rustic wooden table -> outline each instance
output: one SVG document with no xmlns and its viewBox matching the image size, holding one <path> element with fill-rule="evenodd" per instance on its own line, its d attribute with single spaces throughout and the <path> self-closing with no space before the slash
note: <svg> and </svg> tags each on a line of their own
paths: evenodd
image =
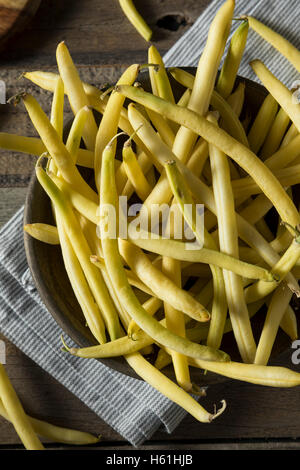
<svg viewBox="0 0 300 470">
<path fill-rule="evenodd" d="M 55 70 L 55 49 L 58 41 L 66 40 L 83 79 L 92 83 L 99 84 L 114 81 L 125 66 L 133 62 L 145 63 L 147 59 L 147 44 L 135 31 L 122 14 L 117 1 L 91 0 L 84 2 L 77 0 L 43 0 L 35 18 L 22 33 L 10 40 L 1 54 L 0 77 L 7 85 L 7 95 L 11 96 L 24 87 L 33 91 L 46 111 L 49 111 L 50 95 L 19 79 L 22 71 L 38 69 Z M 228 409 L 220 418 L 210 425 L 202 425 L 189 416 L 185 418 L 171 436 L 160 430 L 141 448 L 170 449 L 215 449 L 280 448 L 290 449 L 299 448 L 300 426 L 300 389 L 272 389 L 228 381 L 211 388 L 202 404 L 211 408 L 223 398 L 227 399 Z M 101 445 L 92 448 L 119 449 L 133 449 L 122 437 L 13 345 L 2 337 L 7 344 L 7 371 L 28 413 L 54 423 L 89 431 L 104 436 Z M 148 2 L 136 0 L 136 4 L 154 31 L 153 41 L 162 53 L 166 52 L 190 26 L 210 0 L 152 0 Z M 0 224 L 4 223 L 23 204 L 27 186 L 34 164 L 32 157 L 9 152 L 0 151 Z M 16 109 L 0 104 L 0 130 L 28 135 L 35 135 L 29 120 L 20 106 Z M 23 448 L 11 425 L 0 418 L 0 448 Z M 282 362 L 291 368 L 291 349 Z M 49 448 L 58 448 L 52 443 L 48 443 Z"/>
</svg>

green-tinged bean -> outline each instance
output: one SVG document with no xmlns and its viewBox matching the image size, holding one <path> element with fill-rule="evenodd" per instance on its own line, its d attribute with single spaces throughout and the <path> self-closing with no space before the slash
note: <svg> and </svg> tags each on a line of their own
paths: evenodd
<svg viewBox="0 0 300 470">
<path fill-rule="evenodd" d="M 89 261 L 92 254 L 71 206 L 66 198 L 63 194 L 41 167 L 37 166 L 36 169 L 37 178 L 53 202 L 57 211 L 61 217 L 69 239 L 84 271 L 86 277 L 94 297 L 100 309 L 111 339 L 115 339 L 119 337 L 120 333 L 120 326 L 118 316 L 100 271 Z"/>
<path fill-rule="evenodd" d="M 226 57 L 216 84 L 216 89 L 225 99 L 229 97 L 233 89 L 238 70 L 243 54 L 246 45 L 248 33 L 249 25 L 247 20 L 242 22 L 233 35 L 230 43 Z"/>
</svg>

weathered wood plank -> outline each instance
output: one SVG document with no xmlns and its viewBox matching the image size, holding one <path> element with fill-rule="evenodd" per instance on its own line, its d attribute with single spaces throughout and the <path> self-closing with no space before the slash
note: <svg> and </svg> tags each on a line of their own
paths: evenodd
<svg viewBox="0 0 300 470">
<path fill-rule="evenodd" d="M 0 227 L 7 222 L 18 209 L 24 204 L 27 190 L 26 186 L 20 188 L 0 188 Z"/>
<path fill-rule="evenodd" d="M 127 64 L 133 61 L 146 62 L 148 44 L 134 29 L 122 12 L 117 1 L 109 2 L 104 2 L 97 0 L 89 0 L 88 4 L 80 0 L 43 0 L 35 17 L 25 31 L 9 41 L 2 56 L 4 66 L 11 66 L 12 62 L 24 65 L 29 64 L 44 65 L 55 65 L 55 49 L 58 41 L 65 40 L 74 54 L 77 63 L 88 64 Z M 135 4 L 153 30 L 153 41 L 162 53 L 166 52 L 182 35 L 196 19 L 210 0 L 171 0 L 154 0 L 147 2 L 140 0 L 136 0 Z M 160 21 L 171 15 L 175 17 L 172 26 L 178 24 L 178 29 L 174 31 L 158 25 Z M 168 25 L 168 19 L 162 22 Z"/>
</svg>

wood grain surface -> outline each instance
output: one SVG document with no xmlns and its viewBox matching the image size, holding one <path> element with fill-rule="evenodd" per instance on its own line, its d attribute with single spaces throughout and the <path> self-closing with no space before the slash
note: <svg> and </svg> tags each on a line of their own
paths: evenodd
<svg viewBox="0 0 300 470">
<path fill-rule="evenodd" d="M 38 8 L 40 4 L 40 0 L 0 0 L 0 48 L 2 49 L 9 37 L 11 37 L 16 33 L 20 31 L 31 20 Z"/>
<path fill-rule="evenodd" d="M 33 20 L 23 31 L 9 40 L 0 56 L 0 79 L 6 81 L 8 97 L 25 88 L 36 96 L 46 112 L 50 110 L 50 94 L 19 78 L 23 71 L 36 69 L 55 70 L 55 49 L 58 42 L 65 39 L 78 66 L 82 79 L 95 84 L 114 82 L 126 65 L 133 62 L 146 62 L 148 45 L 136 32 L 121 12 L 117 1 L 109 2 L 98 0 L 43 0 Z M 208 425 L 202 425 L 188 415 L 171 435 L 162 430 L 157 431 L 150 442 L 140 448 L 155 449 L 245 449 L 251 448 L 276 449 L 298 449 L 300 433 L 300 389 L 273 389 L 229 381 L 211 388 L 201 403 L 210 409 L 222 399 L 227 400 L 227 410 L 219 419 Z M 103 435 L 103 442 L 92 449 L 133 449 L 127 442 L 66 389 L 39 367 L 12 344 L 0 335 L 0 339 L 4 339 L 7 347 L 7 371 L 28 413 L 51 422 L 84 430 Z M 196 19 L 209 0 L 152 0 L 148 2 L 135 0 L 136 5 L 154 31 L 153 41 L 162 54 L 168 50 Z M 4 223 L 24 201 L 27 186 L 34 163 L 33 157 L 12 152 L 0 151 L 0 224 Z M 0 130 L 31 136 L 36 135 L 22 106 L 0 105 Z M 0 448 L 23 448 L 11 425 L 0 418 Z M 291 349 L 286 354 L 284 364 L 291 368 Z M 66 448 L 53 443 L 47 443 L 50 448 Z M 300 366 L 293 366 L 295 370 L 300 371 Z"/>
</svg>

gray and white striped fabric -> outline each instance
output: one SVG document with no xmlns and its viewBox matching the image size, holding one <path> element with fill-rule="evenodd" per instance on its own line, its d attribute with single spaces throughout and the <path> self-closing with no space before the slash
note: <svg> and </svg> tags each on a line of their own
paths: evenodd
<svg viewBox="0 0 300 470">
<path fill-rule="evenodd" d="M 300 49 L 299 21 L 300 7 L 300 0 L 236 0 L 235 15 L 236 18 L 244 14 L 253 16 L 266 24 L 282 35 Z M 166 66 L 197 66 L 200 54 L 205 44 L 209 27 L 212 20 L 217 10 L 223 2 L 223 0 L 213 0 L 193 25 L 171 49 L 163 56 Z M 286 86 L 291 87 L 294 81 L 299 79 L 299 74 L 280 53 L 276 51 L 258 35 L 254 31 L 249 30 L 246 48 L 239 71 L 239 75 L 258 81 L 249 64 L 251 60 L 258 59 L 262 60 L 267 66 Z M 231 36 L 240 23 L 236 22 L 232 29 Z"/>
<path fill-rule="evenodd" d="M 60 329 L 42 303 L 32 281 L 27 265 L 23 244 L 23 207 L 15 215 L 0 231 L 0 331 L 21 350 L 76 395 L 89 407 L 133 445 L 137 446 L 150 438 L 159 427 L 163 426 L 167 432 L 171 433 L 185 416 L 185 412 L 147 384 L 111 370 L 96 360 L 85 360 L 66 355 L 60 351 Z M 296 1 L 264 0 L 259 1 L 237 0 L 236 16 L 243 13 L 252 14 L 274 27 L 296 45 L 300 46 L 300 40 L 297 36 L 297 15 L 300 11 L 300 3 Z M 165 56 L 167 66 L 175 65 L 188 66 L 197 64 L 200 53 L 205 43 L 209 25 L 221 1 L 214 0 L 193 25 Z M 279 54 L 275 53 L 255 33 L 250 32 L 245 56 L 239 74 L 255 79 L 248 64 L 249 60 L 257 57 L 263 60 L 277 76 L 289 86 L 298 78 L 296 72 Z"/>
</svg>

